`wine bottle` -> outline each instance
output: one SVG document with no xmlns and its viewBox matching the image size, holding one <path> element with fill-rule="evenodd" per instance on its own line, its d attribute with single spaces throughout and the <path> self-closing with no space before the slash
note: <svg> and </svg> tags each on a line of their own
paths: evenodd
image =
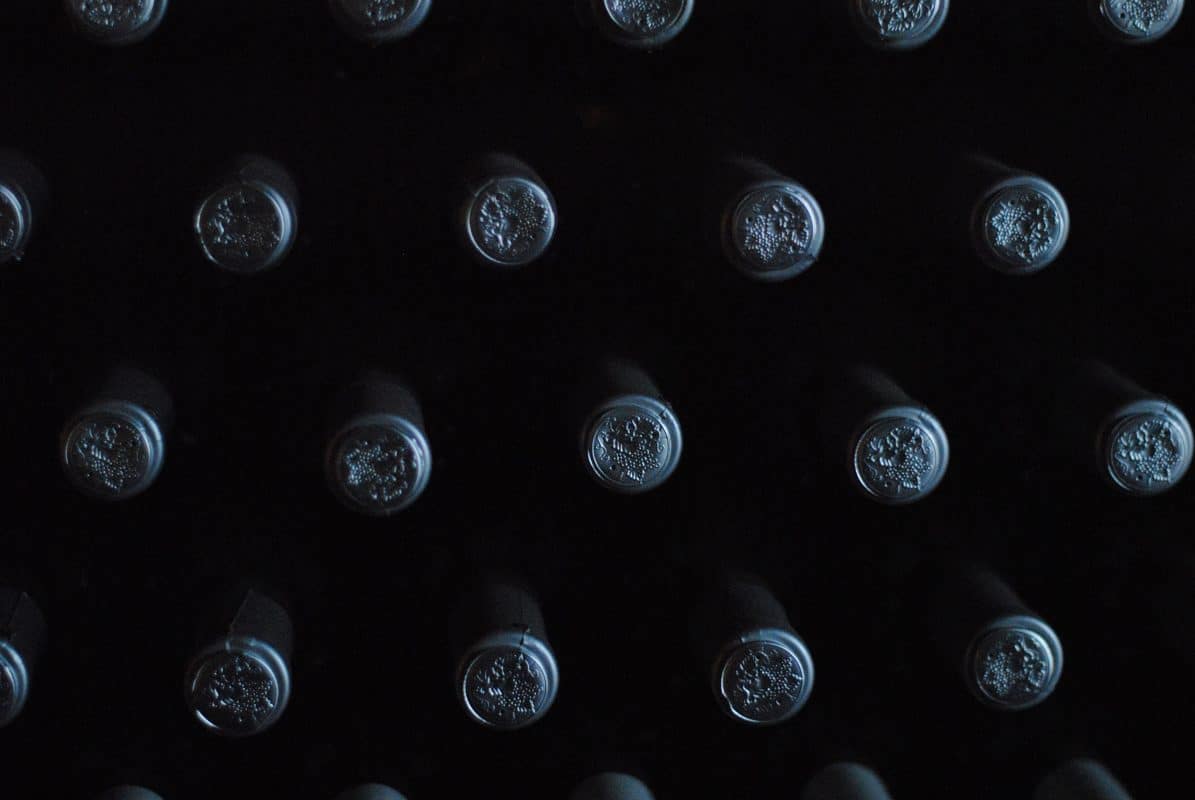
<svg viewBox="0 0 1195 800">
<path fill-rule="evenodd" d="M 156 378 L 135 367 L 124 365 L 112 369 L 97 392 L 69 418 L 61 433 L 59 449 L 61 464 L 69 481 L 83 494 L 102 500 L 125 500 L 141 494 L 154 483 L 161 471 L 165 457 L 165 442 L 173 421 L 173 403 L 167 390 Z"/>
<path fill-rule="evenodd" d="M 2 587 L 0 591 L 0 728 L 12 723 L 21 713 L 29 697 L 31 682 L 38 662 L 45 648 L 47 632 L 45 619 L 37 605 L 26 592 L 10 587 Z"/>
<path fill-rule="evenodd" d="M 81 35 L 98 44 L 110 46 L 120 46 L 134 44 L 145 39 L 155 32 L 164 20 L 168 4 L 167 0 L 64 0 L 65 10 L 72 24 Z"/>
<path fill-rule="evenodd" d="M 882 780 L 873 770 L 860 764 L 843 762 L 829 765 L 816 774 L 805 786 L 800 800 L 892 800 Z"/>
<path fill-rule="evenodd" d="M 682 448 L 682 433 L 678 418 L 653 381 L 643 369 L 625 360 L 608 359 L 599 364 L 578 392 L 578 414 L 582 420 L 580 427 L 580 451 L 582 463 L 590 476 L 602 487 L 624 494 L 638 494 L 657 488 L 673 474 L 680 460 Z"/>
<path fill-rule="evenodd" d="M 897 51 L 908 50 L 922 46 L 937 36 L 946 21 L 949 9 L 949 0 L 834 0 L 848 4 L 850 15 L 859 33 L 866 42 L 881 49 Z"/>
<path fill-rule="evenodd" d="M 123 785 L 109 789 L 97 796 L 96 800 L 164 800 L 160 795 L 144 787 L 128 785 Z"/>
<path fill-rule="evenodd" d="M 357 786 L 349 789 L 338 795 L 337 800 L 407 800 L 403 795 L 391 787 L 382 784 L 373 783 Z"/>
<path fill-rule="evenodd" d="M 606 772 L 589 777 L 576 786 L 569 796 L 569 800 L 654 800 L 654 796 L 645 784 L 639 779 L 627 774 Z"/>
<path fill-rule="evenodd" d="M 1060 191 L 1044 178 L 985 157 L 971 156 L 963 160 L 955 177 L 963 192 L 961 199 L 971 209 L 970 234 L 973 247 L 982 262 L 993 269 L 1008 275 L 1028 275 L 1038 272 L 1053 263 L 1063 251 L 1070 231 L 1069 209 Z"/>
<path fill-rule="evenodd" d="M 990 570 L 967 564 L 938 565 L 930 579 L 929 604 L 926 611 L 932 638 L 943 657 L 956 664 L 968 689 L 979 702 L 992 709 L 1007 711 L 1025 710 L 1044 702 L 1056 688 L 1062 672 L 1063 654 L 1061 642 L 1052 627 L 1040 616 L 1028 608 L 1010 587 Z"/>
<path fill-rule="evenodd" d="M 1171 31 L 1179 21 L 1183 12 L 1184 0 L 1089 0 L 1088 5 L 1092 19 L 1099 30 L 1113 41 L 1135 45 L 1155 42 Z"/>
<path fill-rule="evenodd" d="M 421 408 L 413 392 L 397 379 L 382 372 L 372 370 L 341 392 L 333 412 L 333 431 L 325 449 L 325 475 L 331 491 L 346 507 L 363 514 L 374 516 L 388 516 L 410 506 L 427 487 L 432 469 L 432 454 L 424 428 Z"/>
<path fill-rule="evenodd" d="M 728 717 L 744 724 L 758 726 L 779 724 L 795 716 L 809 699 L 814 684 L 814 665 L 809 649 L 795 631 L 783 606 L 758 577 L 744 573 L 733 573 L 717 579 L 697 605 L 693 621 L 694 639 L 701 663 L 708 666 L 712 689 L 718 705 Z"/>
<path fill-rule="evenodd" d="M 534 262 L 546 253 L 556 233 L 557 217 L 556 203 L 546 184 L 528 165 L 513 156 L 502 154 L 487 154 L 471 165 L 464 176 L 464 195 L 459 212 L 458 229 L 465 249 L 482 264 L 502 268 L 522 267 Z"/>
<path fill-rule="evenodd" d="M 786 280 L 799 275 L 815 263 L 821 252 L 825 235 L 825 220 L 820 205 L 805 187 L 761 162 L 746 157 L 733 157 L 722 162 L 716 182 L 720 205 L 722 246 L 725 256 L 738 271 L 755 280 L 774 282 Z"/>
<path fill-rule="evenodd" d="M 1063 763 L 1043 778 L 1034 791 L 1033 800 L 1132 800 L 1130 794 L 1105 766 L 1094 760 L 1087 758 L 1077 758 Z"/>
<path fill-rule="evenodd" d="M 459 657 L 456 682 L 459 701 L 470 718 L 488 728 L 506 731 L 521 729 L 543 718 L 555 701 L 559 683 L 559 673 L 555 655 L 547 639 L 543 615 L 530 590 L 516 579 L 504 576 L 485 576 L 471 590 L 462 604 L 457 628 Z"/>
<path fill-rule="evenodd" d="M 913 399 L 889 377 L 870 367 L 857 366 L 829 375 L 823 393 L 821 429 L 826 449 L 831 462 L 845 467 L 849 480 L 867 497 L 883 504 L 902 505 L 922 500 L 935 490 L 945 476 L 949 460 L 949 442 L 942 424 L 928 408 Z"/>
<path fill-rule="evenodd" d="M 694 9 L 694 0 L 614 0 L 582 0 L 588 4 L 598 30 L 611 41 L 630 48 L 645 50 L 656 49 L 675 39 L 687 25 Z"/>
<path fill-rule="evenodd" d="M 293 624 L 286 610 L 273 599 L 251 588 L 242 594 L 235 610 L 214 636 L 209 635 L 186 669 L 185 698 L 191 713 L 204 729 L 226 737 L 243 737 L 262 733 L 276 723 L 285 711 L 291 692 L 291 662 L 294 634 Z"/>
<path fill-rule="evenodd" d="M 1082 463 L 1092 468 L 1110 485 L 1124 494 L 1142 497 L 1155 496 L 1170 489 L 1182 479 L 1190 467 L 1195 440 L 1187 417 L 1171 400 L 1150 392 L 1104 363 L 1084 360 L 1070 370 L 1057 397 L 1055 425 L 1064 435 L 1064 445 Z"/>
<path fill-rule="evenodd" d="M 43 174 L 34 163 L 21 153 L 6 149 L 0 151 L 0 264 L 10 261 L 22 259 L 36 228 L 42 224 L 48 203 L 48 184 Z"/>
<path fill-rule="evenodd" d="M 220 268 L 239 274 L 253 274 L 277 265 L 285 258 L 295 241 L 298 221 L 298 191 L 294 179 L 282 165 L 263 156 L 247 155 L 237 159 L 232 166 L 201 199 L 194 214 L 193 227 L 199 245 L 206 259 Z"/>
<path fill-rule="evenodd" d="M 330 10 L 334 19 L 347 34 L 365 43 L 376 45 L 392 42 L 410 35 L 423 24 L 431 8 L 432 0 L 329 0 Z"/>
</svg>

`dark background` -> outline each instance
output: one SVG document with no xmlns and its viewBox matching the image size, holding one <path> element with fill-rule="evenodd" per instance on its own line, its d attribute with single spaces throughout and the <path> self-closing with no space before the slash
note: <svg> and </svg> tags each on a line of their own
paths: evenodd
<svg viewBox="0 0 1195 800">
<path fill-rule="evenodd" d="M 897 796 L 1025 797 L 1041 773 L 1066 755 L 1095 754 L 1145 798 L 1188 769 L 1192 704 L 1188 530 L 1193 483 L 1152 501 L 1123 500 L 1063 458 L 1049 416 L 1062 364 L 1075 355 L 1100 357 L 1190 409 L 1195 407 L 1190 260 L 1192 13 L 1163 43 L 1140 49 L 1107 46 L 1093 34 L 1081 2 L 958 1 L 940 38 L 916 53 L 888 57 L 865 49 L 842 22 L 813 3 L 699 0 L 689 29 L 658 54 L 636 54 L 597 39 L 564 2 L 436 0 L 426 24 L 409 40 L 372 50 L 341 35 L 318 0 L 175 0 L 159 33 L 141 45 L 109 52 L 74 37 L 54 1 L 9 0 L 0 14 L 0 143 L 29 152 L 51 179 L 54 209 L 23 262 L 0 274 L 7 461 L 2 530 L 5 578 L 30 586 L 50 619 L 52 643 L 23 717 L 0 734 L 3 774 L 31 796 L 87 796 L 118 780 L 145 783 L 172 799 L 242 795 L 328 797 L 357 780 L 385 780 L 417 798 L 559 796 L 592 770 L 622 767 L 642 775 L 662 798 L 790 796 L 826 761 L 850 756 L 876 766 Z M 1055 696 L 1034 711 L 1004 716 L 981 709 L 930 645 L 915 599 L 917 562 L 942 553 L 990 562 L 1059 630 L 1067 667 Z M 771 580 L 818 663 L 811 704 L 783 727 L 750 731 L 720 717 L 685 635 L 696 575 L 726 562 L 755 569 Z M 932 499 L 907 509 L 878 508 L 849 492 L 817 446 L 818 373 L 858 358 L 880 365 L 941 416 L 953 443 L 951 471 Z M 563 674 L 559 702 L 541 724 L 499 736 L 468 722 L 453 698 L 450 608 L 475 567 L 515 568 L 538 588 Z M 289 604 L 298 629 L 293 702 L 274 731 L 232 743 L 202 734 L 182 704 L 182 670 L 211 599 L 246 580 L 268 587 Z M 431 487 L 415 507 L 389 522 L 358 519 L 339 509 L 321 484 L 320 442 L 330 395 L 361 366 L 401 370 L 420 393 L 436 461 Z M 98 371 L 127 358 L 149 366 L 170 386 L 179 412 L 163 476 L 149 493 L 124 505 L 96 505 L 70 492 L 55 463 L 56 432 Z M 686 453 L 672 481 L 647 497 L 604 494 L 580 472 L 563 402 L 575 380 L 605 353 L 630 356 L 651 370 L 683 421 Z M 730 270 L 712 240 L 705 189 L 712 164 L 730 152 L 750 153 L 803 182 L 822 202 L 829 226 L 823 259 L 784 285 L 755 285 Z M 1034 277 L 1010 279 L 981 267 L 951 220 L 960 203 L 944 192 L 962 155 L 976 150 L 1039 172 L 1059 185 L 1072 207 L 1072 238 L 1058 263 Z M 248 280 L 220 274 L 203 261 L 188 229 L 197 194 L 235 154 L 260 151 L 288 165 L 301 187 L 299 242 L 281 267 Z M 517 274 L 486 272 L 459 251 L 450 229 L 460 168 L 486 150 L 515 152 L 538 170 L 556 194 L 561 224 L 550 256 Z"/>
</svg>

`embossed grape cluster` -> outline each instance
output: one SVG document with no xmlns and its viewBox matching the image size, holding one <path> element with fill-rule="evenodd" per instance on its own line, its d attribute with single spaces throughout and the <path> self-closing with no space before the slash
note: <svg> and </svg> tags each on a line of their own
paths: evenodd
<svg viewBox="0 0 1195 800">
<path fill-rule="evenodd" d="M 81 14 L 92 24 L 109 29 L 129 27 L 142 20 L 149 12 L 152 0 L 80 0 L 78 7 Z"/>
<path fill-rule="evenodd" d="M 252 259 L 277 247 L 281 240 L 277 210 L 261 193 L 250 189 L 235 189 L 227 192 L 218 199 L 203 221 L 204 242 L 210 247 L 217 247 L 229 254 L 245 259 Z"/>
<path fill-rule="evenodd" d="M 916 491 L 921 488 L 922 480 L 934 468 L 934 456 L 923 429 L 913 425 L 899 425 L 871 438 L 867 443 L 862 458 L 868 474 L 868 483 L 875 488 L 889 492 Z"/>
<path fill-rule="evenodd" d="M 683 0 L 608 0 L 607 7 L 614 18 L 621 26 L 645 35 L 657 33 L 667 27 L 677 16 L 683 6 Z"/>
<path fill-rule="evenodd" d="M 997 644 L 984 654 L 980 683 L 987 693 L 994 698 L 1005 700 L 1014 700 L 1034 697 L 1045 685 L 1051 675 L 1051 664 L 1044 651 L 1041 642 L 1021 631 L 1006 631 Z"/>
<path fill-rule="evenodd" d="M 140 433 L 135 427 L 121 420 L 106 419 L 86 423 L 74 434 L 71 449 L 71 459 L 83 474 L 94 484 L 111 492 L 116 493 L 139 480 L 142 474 L 144 458 L 143 443 Z"/>
<path fill-rule="evenodd" d="M 988 228 L 991 241 L 1004 255 L 1028 264 L 1033 264 L 1054 247 L 1062 222 L 1057 209 L 1049 199 L 1039 192 L 1028 190 L 1019 190 L 1000 197 L 988 219 Z"/>
<path fill-rule="evenodd" d="M 522 183 L 510 183 L 491 188 L 482 201 L 478 215 L 478 225 L 482 247 L 498 259 L 519 259 L 534 249 L 549 225 L 549 208 L 537 193 Z"/>
<path fill-rule="evenodd" d="M 882 35 L 897 35 L 914 31 L 926 21 L 933 12 L 934 0 L 867 0 L 864 4 L 864 12 Z"/>
<path fill-rule="evenodd" d="M 380 432 L 374 435 L 357 438 L 346 445 L 342 455 L 342 469 L 345 485 L 352 496 L 360 502 L 368 504 L 388 505 L 402 498 L 411 488 L 412 478 L 417 471 L 416 454 L 403 437 L 387 432 Z"/>
<path fill-rule="evenodd" d="M 644 483 L 661 468 L 668 443 L 663 429 L 657 421 L 643 415 L 610 415 L 603 420 L 595 436 L 596 453 L 606 471 L 616 480 L 632 483 Z"/>
<path fill-rule="evenodd" d="M 1121 432 L 1117 437 L 1114 447 L 1114 456 L 1117 468 L 1129 481 L 1141 485 L 1148 486 L 1158 483 L 1169 483 L 1172 479 L 1174 469 L 1182 459 L 1180 449 L 1175 441 L 1173 428 L 1167 420 L 1160 418 L 1149 418 Z"/>
<path fill-rule="evenodd" d="M 1144 34 L 1150 33 L 1154 26 L 1168 21 L 1172 13 L 1175 0 L 1109 0 L 1107 6 L 1110 14 L 1118 20 L 1120 24 L 1139 31 Z"/>
<path fill-rule="evenodd" d="M 767 644 L 753 647 L 742 654 L 732 668 L 729 699 L 734 708 L 745 716 L 755 719 L 767 719 L 782 714 L 794 703 L 800 692 L 804 679 L 791 654 L 782 648 Z"/>
<path fill-rule="evenodd" d="M 242 654 L 235 654 L 224 659 L 207 675 L 203 685 L 198 691 L 197 706 L 203 709 L 206 718 L 224 723 L 221 727 L 247 728 L 268 717 L 276 705 L 274 679 L 265 667 L 254 659 Z"/>
<path fill-rule="evenodd" d="M 529 657 L 522 651 L 509 649 L 490 653 L 485 661 L 477 665 L 470 671 L 468 687 L 472 706 L 485 718 L 492 721 L 521 721 L 531 718 L 538 710 L 543 683 L 539 670 Z"/>
<path fill-rule="evenodd" d="M 812 223 L 805 207 L 788 193 L 778 191 L 769 191 L 754 200 L 742 221 L 742 246 L 745 252 L 762 264 L 771 267 L 783 267 L 805 254 L 810 246 L 812 237 Z"/>
<path fill-rule="evenodd" d="M 363 16 L 369 25 L 376 28 L 388 27 L 402 21 L 410 12 L 414 0 L 368 0 L 363 11 Z"/>
</svg>

